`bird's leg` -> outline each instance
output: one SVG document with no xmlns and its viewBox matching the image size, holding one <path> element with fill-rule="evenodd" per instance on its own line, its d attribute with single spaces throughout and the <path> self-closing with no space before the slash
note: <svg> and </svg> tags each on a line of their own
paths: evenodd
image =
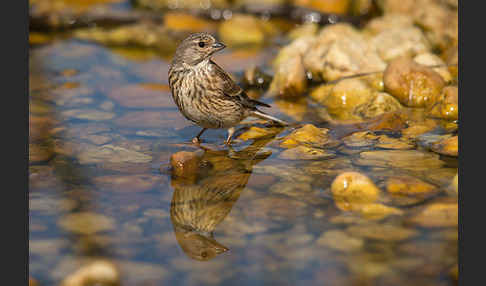
<svg viewBox="0 0 486 286">
<path fill-rule="evenodd" d="M 192 142 L 195 144 L 199 144 L 201 141 L 199 137 L 207 130 L 207 128 L 203 128 L 198 134 L 197 136 L 192 139 Z"/>
<path fill-rule="evenodd" d="M 228 129 L 228 136 L 226 142 L 225 140 L 225 145 L 229 145 L 231 142 L 232 137 L 235 132 L 235 128 L 233 127 L 232 127 Z"/>
</svg>

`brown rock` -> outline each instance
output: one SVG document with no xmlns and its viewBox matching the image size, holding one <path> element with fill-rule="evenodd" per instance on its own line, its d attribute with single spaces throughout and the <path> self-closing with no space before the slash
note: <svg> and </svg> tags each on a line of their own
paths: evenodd
<svg viewBox="0 0 486 286">
<path fill-rule="evenodd" d="M 371 151 L 361 152 L 358 158 L 352 161 L 356 164 L 366 166 L 373 166 L 389 168 L 390 167 L 407 169 L 412 170 L 428 170 L 442 167 L 445 163 L 440 160 L 438 155 L 428 152 L 423 152 L 415 150 L 382 150 L 378 151 Z"/>
<path fill-rule="evenodd" d="M 373 118 L 388 112 L 395 112 L 399 110 L 403 107 L 398 100 L 394 97 L 384 92 L 374 92 L 371 98 L 366 102 L 356 107 L 355 112 L 358 115 L 363 118 Z"/>
<path fill-rule="evenodd" d="M 359 147 L 368 147 L 373 146 L 377 142 L 379 137 L 368 131 L 364 131 L 360 132 L 356 132 L 343 138 L 344 144 L 348 147 L 354 148 Z"/>
<path fill-rule="evenodd" d="M 441 76 L 430 68 L 421 65 L 406 57 L 400 57 L 390 62 L 385 71 L 384 78 L 385 90 L 398 99 L 403 104 L 410 107 L 427 107 L 435 103 L 445 83 Z"/>
<path fill-rule="evenodd" d="M 170 162 L 172 169 L 173 174 L 178 177 L 189 179 L 195 179 L 195 177 L 199 168 L 200 158 L 195 152 L 180 151 L 174 154 L 170 157 Z"/>
<path fill-rule="evenodd" d="M 442 91 L 442 93 L 436 104 L 430 107 L 429 111 L 428 111 L 431 116 L 441 118 L 447 120 L 458 120 L 458 113 L 459 109 L 458 104 L 458 86 L 446 86 Z"/>
<path fill-rule="evenodd" d="M 431 146 L 431 150 L 437 153 L 445 155 L 457 157 L 458 155 L 458 136 L 452 136 L 454 137 L 447 138 L 434 143 Z"/>
<path fill-rule="evenodd" d="M 359 213 L 365 218 L 371 220 L 380 220 L 391 215 L 402 215 L 403 211 L 399 209 L 381 204 L 377 203 L 371 203 L 369 204 L 365 204 L 359 209 Z"/>
<path fill-rule="evenodd" d="M 307 160 L 326 159 L 336 157 L 336 154 L 332 152 L 323 149 L 313 148 L 305 146 L 298 146 L 293 148 L 285 150 L 279 154 L 279 158 L 290 160 Z"/>
<path fill-rule="evenodd" d="M 358 210 L 367 204 L 374 203 L 379 197 L 380 191 L 373 182 L 366 176 L 360 173 L 354 172 L 345 172 L 335 178 L 331 185 L 331 190 L 336 205 L 339 209 L 347 211 L 348 210 Z"/>
<path fill-rule="evenodd" d="M 330 114 L 338 119 L 346 120 L 347 119 L 360 119 L 360 117 L 355 115 L 355 110 L 358 106 L 366 104 L 371 101 L 373 96 L 371 88 L 362 80 L 358 79 L 345 79 L 335 85 L 328 96 L 324 98 L 321 102 L 327 109 Z"/>
<path fill-rule="evenodd" d="M 248 130 L 246 131 L 238 137 L 240 139 L 246 141 L 248 140 L 262 138 L 274 135 L 279 130 L 275 128 L 261 128 L 253 126 Z"/>
<path fill-rule="evenodd" d="M 434 186 L 414 177 L 406 176 L 394 176 L 396 177 L 391 177 L 387 179 L 386 184 L 386 189 L 390 194 L 399 195 L 409 195 L 413 196 L 418 195 L 437 194 L 437 188 Z"/>
<path fill-rule="evenodd" d="M 417 214 L 415 216 L 411 217 L 409 221 L 414 224 L 424 227 L 454 227 L 458 225 L 458 206 L 457 202 L 437 202 L 428 205 Z"/>
<path fill-rule="evenodd" d="M 275 68 L 275 74 L 269 88 L 270 95 L 277 95 L 283 98 L 290 98 L 301 97 L 307 88 L 307 78 L 302 59 L 298 51 L 289 53 L 289 56 L 279 54 L 280 59 L 278 60 L 278 64 L 274 64 Z M 286 53 L 286 49 L 280 52 L 282 53 Z M 291 47 L 296 44 L 291 44 Z M 296 40 L 300 42 L 300 39 Z"/>
<path fill-rule="evenodd" d="M 306 145 L 310 146 L 314 145 L 322 148 L 325 146 L 330 147 L 339 145 L 339 142 L 331 138 L 329 134 L 329 129 L 323 128 L 318 128 L 311 124 L 307 124 L 302 127 L 294 131 L 290 134 L 283 138 L 283 142 L 279 146 L 286 148 L 290 148 L 295 147 L 299 145 Z"/>
</svg>

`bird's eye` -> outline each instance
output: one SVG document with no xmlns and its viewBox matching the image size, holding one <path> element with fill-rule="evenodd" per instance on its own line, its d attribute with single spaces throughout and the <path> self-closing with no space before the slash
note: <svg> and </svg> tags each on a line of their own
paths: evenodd
<svg viewBox="0 0 486 286">
<path fill-rule="evenodd" d="M 206 253 L 208 252 L 202 252 L 201 255 L 203 258 L 206 258 L 208 254 Z"/>
<path fill-rule="evenodd" d="M 203 48 L 205 45 L 205 43 L 204 42 L 200 42 L 198 43 L 199 47 Z"/>
</svg>

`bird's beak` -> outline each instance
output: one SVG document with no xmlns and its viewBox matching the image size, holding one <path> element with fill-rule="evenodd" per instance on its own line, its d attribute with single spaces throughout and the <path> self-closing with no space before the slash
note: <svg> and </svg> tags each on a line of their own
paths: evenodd
<svg viewBox="0 0 486 286">
<path fill-rule="evenodd" d="M 218 51 L 224 49 L 226 47 L 223 43 L 217 42 L 213 44 L 212 47 L 214 51 Z"/>
</svg>

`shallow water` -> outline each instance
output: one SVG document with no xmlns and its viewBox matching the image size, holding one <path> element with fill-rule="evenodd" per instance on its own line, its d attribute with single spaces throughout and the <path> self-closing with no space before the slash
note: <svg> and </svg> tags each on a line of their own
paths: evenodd
<svg viewBox="0 0 486 286">
<path fill-rule="evenodd" d="M 456 285 L 450 273 L 457 262 L 457 224 L 429 227 L 414 223 L 411 218 L 424 207 L 436 202 L 457 206 L 457 197 L 447 189 L 457 170 L 457 159 L 435 156 L 432 161 L 401 164 L 386 164 L 359 156 L 362 151 L 385 150 L 378 148 L 347 148 L 340 145 L 329 149 L 333 155 L 319 160 L 289 159 L 281 155 L 280 138 L 293 130 L 275 129 L 274 134 L 259 140 L 237 140 L 232 149 L 222 146 L 226 134 L 224 130 L 210 130 L 203 135 L 205 151 L 188 143 L 199 130 L 179 114 L 170 97 L 167 85 L 167 57 L 135 49 L 121 50 L 69 38 L 30 48 L 30 145 L 31 153 L 29 169 L 29 275 L 43 285 L 56 285 L 85 265 L 98 260 L 110 261 L 119 268 L 121 285 Z M 414 201 L 395 200 L 385 193 L 379 200 L 401 210 L 400 214 L 378 219 L 340 210 L 335 203 L 329 188 L 335 177 L 345 171 L 357 171 L 367 175 L 382 189 L 388 176 L 406 175 L 422 179 L 441 190 L 431 197 Z M 316 113 L 314 104 L 305 100 L 290 114 L 287 103 L 264 98 L 272 107 L 270 113 L 286 120 L 330 128 L 332 132 L 340 133 L 339 127 L 329 127 Z M 239 76 L 252 63 L 263 63 L 271 59 L 269 50 L 249 53 L 228 49 L 214 60 Z M 188 151 L 195 164 L 188 164 L 179 175 L 170 167 L 170 156 L 181 151 Z M 191 231 L 190 226 L 205 230 L 203 234 Z M 269 126 L 256 123 L 263 129 Z"/>
</svg>

